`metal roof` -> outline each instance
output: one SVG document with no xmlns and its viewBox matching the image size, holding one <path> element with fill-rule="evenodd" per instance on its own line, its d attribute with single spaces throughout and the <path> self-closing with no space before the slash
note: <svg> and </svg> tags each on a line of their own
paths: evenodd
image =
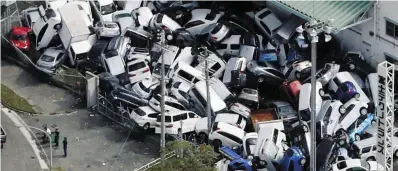
<svg viewBox="0 0 398 171">
<path fill-rule="evenodd" d="M 352 23 L 357 17 L 361 15 L 365 12 L 372 6 L 374 2 L 369 0 L 359 1 L 300 1 L 278 0 L 273 0 L 275 1 L 270 1 L 279 7 L 309 21 L 314 19 L 320 22 L 325 22 L 329 20 L 329 19 L 333 19 L 332 26 L 337 32 L 346 26 Z"/>
</svg>

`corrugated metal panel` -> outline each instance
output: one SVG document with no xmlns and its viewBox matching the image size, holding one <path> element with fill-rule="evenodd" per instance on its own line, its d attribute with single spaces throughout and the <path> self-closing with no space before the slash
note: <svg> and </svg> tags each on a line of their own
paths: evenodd
<svg viewBox="0 0 398 171">
<path fill-rule="evenodd" d="M 282 0 L 274 1 L 277 5 L 284 8 L 284 9 L 293 10 L 292 12 L 297 15 L 307 20 L 315 19 L 316 20 L 322 22 L 326 21 L 330 19 L 334 19 L 332 26 L 337 30 L 339 30 L 352 22 L 357 17 L 367 10 L 373 5 L 373 1 L 366 0 L 364 1 L 294 1 Z"/>
</svg>

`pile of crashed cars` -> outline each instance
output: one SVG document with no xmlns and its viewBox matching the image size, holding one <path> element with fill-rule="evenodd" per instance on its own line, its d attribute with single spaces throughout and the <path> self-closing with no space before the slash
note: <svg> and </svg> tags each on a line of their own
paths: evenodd
<svg viewBox="0 0 398 171">
<path fill-rule="evenodd" d="M 82 72 L 89 71 L 97 74 L 100 79 L 100 93 L 115 105 L 115 110 L 120 107 L 128 109 L 130 118 L 146 131 L 155 128 L 155 133 L 160 134 L 161 93 L 160 89 L 162 58 L 164 64 L 166 88 L 165 105 L 165 130 L 168 135 L 187 134 L 194 135 L 199 143 L 209 143 L 226 158 L 217 163 L 217 167 L 221 168 L 225 166 L 230 170 L 250 170 L 254 167 L 258 170 L 309 170 L 311 140 L 310 122 L 315 120 L 317 128 L 317 170 L 344 170 L 356 168 L 358 170 L 377 170 L 380 165 L 375 162 L 376 151 L 375 102 L 377 105 L 377 75 L 370 65 L 366 63 L 360 52 L 350 51 L 345 55 L 332 61 L 323 63 L 317 72 L 316 88 L 311 86 L 309 77 L 312 65 L 305 53 L 311 46 L 296 33 L 296 28 L 305 24 L 303 20 L 293 15 L 286 21 L 281 20 L 267 8 L 263 7 L 249 12 L 235 12 L 214 8 L 203 7 L 198 2 L 187 2 L 173 3 L 154 0 L 153 7 L 139 5 L 130 11 L 112 9 L 103 13 L 114 17 L 103 17 L 104 21 L 95 23 L 95 35 L 97 40 L 78 66 Z M 209 74 L 209 89 L 212 118 L 212 128 L 208 131 L 207 104 L 207 91 L 205 75 L 206 63 Z M 44 59 L 37 62 L 57 61 L 62 49 L 44 52 Z M 316 118 L 311 119 L 310 98 L 316 98 Z M 316 89 L 316 97 L 310 97 L 312 87 Z M 398 148 L 394 146 L 394 154 L 398 156 Z"/>
</svg>

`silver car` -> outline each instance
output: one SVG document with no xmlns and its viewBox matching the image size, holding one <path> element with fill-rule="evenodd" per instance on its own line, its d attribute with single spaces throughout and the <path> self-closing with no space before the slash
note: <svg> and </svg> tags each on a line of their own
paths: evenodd
<svg viewBox="0 0 398 171">
<path fill-rule="evenodd" d="M 95 26 L 97 30 L 96 33 L 98 39 L 100 39 L 102 37 L 114 37 L 119 36 L 121 32 L 120 31 L 119 25 L 117 23 L 108 21 L 100 21 L 96 23 Z"/>
<path fill-rule="evenodd" d="M 132 16 L 129 12 L 125 11 L 117 11 L 112 14 L 112 21 L 118 23 L 120 27 L 120 32 L 122 32 L 128 28 L 133 27 L 135 27 L 135 23 Z"/>
<path fill-rule="evenodd" d="M 257 81 L 260 83 L 264 82 L 277 85 L 280 86 L 285 79 L 284 80 L 284 75 L 282 74 L 280 70 L 276 69 L 276 67 L 272 66 L 272 64 L 267 62 L 257 63 L 257 62 L 253 60 L 249 62 L 248 61 L 247 70 L 249 71 L 255 75 L 256 77 L 257 75 Z"/>
<path fill-rule="evenodd" d="M 64 49 L 61 47 L 52 47 L 45 50 L 45 51 L 38 60 L 37 62 L 37 66 L 43 71 L 49 73 L 54 73 L 59 65 L 60 65 L 63 58 L 65 58 L 66 55 L 64 55 Z"/>
</svg>

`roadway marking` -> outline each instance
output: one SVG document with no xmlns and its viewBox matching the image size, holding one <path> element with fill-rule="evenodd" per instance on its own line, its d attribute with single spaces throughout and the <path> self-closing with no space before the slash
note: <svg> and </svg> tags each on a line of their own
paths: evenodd
<svg viewBox="0 0 398 171">
<path fill-rule="evenodd" d="M 40 151 L 35 142 L 34 140 L 33 142 L 33 138 L 29 132 L 28 129 L 30 130 L 31 129 L 27 127 L 27 125 L 18 114 L 11 110 L 7 108 L 2 107 L 1 110 L 4 114 L 8 116 L 14 123 L 16 127 L 18 127 L 21 132 L 27 140 L 32 148 L 39 162 L 40 166 L 42 170 L 49 170 L 49 168 L 45 161 L 41 158 L 40 153 Z"/>
</svg>

